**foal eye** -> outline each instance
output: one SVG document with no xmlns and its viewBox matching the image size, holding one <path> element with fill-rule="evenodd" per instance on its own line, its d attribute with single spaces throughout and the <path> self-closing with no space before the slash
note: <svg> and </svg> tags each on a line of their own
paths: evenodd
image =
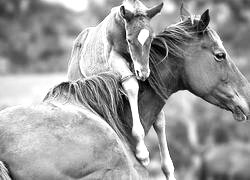
<svg viewBox="0 0 250 180">
<path fill-rule="evenodd" d="M 221 61 L 226 59 L 226 54 L 222 52 L 214 55 L 214 59 L 217 61 Z"/>
</svg>

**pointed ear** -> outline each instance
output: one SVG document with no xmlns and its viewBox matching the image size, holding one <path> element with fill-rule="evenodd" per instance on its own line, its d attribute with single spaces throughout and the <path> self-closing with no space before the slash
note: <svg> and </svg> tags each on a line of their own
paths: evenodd
<svg viewBox="0 0 250 180">
<path fill-rule="evenodd" d="M 209 9 L 208 9 L 202 14 L 197 26 L 197 30 L 200 32 L 202 32 L 206 29 L 209 24 L 210 20 Z"/>
<path fill-rule="evenodd" d="M 126 9 L 125 8 L 123 5 L 120 7 L 120 13 L 123 18 L 127 21 L 130 21 L 134 16 L 134 14 L 130 11 Z"/>
<path fill-rule="evenodd" d="M 181 20 L 184 21 L 187 17 L 191 17 L 191 13 L 189 13 L 189 11 L 185 9 L 183 1 L 181 4 L 180 13 Z"/>
<path fill-rule="evenodd" d="M 158 5 L 153 7 L 153 8 L 150 9 L 146 11 L 147 18 L 148 17 L 151 19 L 152 18 L 162 10 L 163 4 L 164 3 L 162 3 Z"/>
</svg>

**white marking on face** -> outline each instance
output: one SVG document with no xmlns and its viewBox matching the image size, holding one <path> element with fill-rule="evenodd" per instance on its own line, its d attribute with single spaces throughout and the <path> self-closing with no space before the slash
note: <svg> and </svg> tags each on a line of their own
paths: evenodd
<svg viewBox="0 0 250 180">
<path fill-rule="evenodd" d="M 146 29 L 142 29 L 139 34 L 138 36 L 138 40 L 142 46 L 143 46 L 147 39 L 148 39 L 149 35 L 149 30 Z"/>
</svg>

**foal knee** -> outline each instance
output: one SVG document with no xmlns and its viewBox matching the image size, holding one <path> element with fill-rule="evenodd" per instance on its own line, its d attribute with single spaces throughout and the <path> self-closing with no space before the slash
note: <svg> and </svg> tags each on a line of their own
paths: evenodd
<svg viewBox="0 0 250 180">
<path fill-rule="evenodd" d="M 124 89 L 129 97 L 136 97 L 138 96 L 139 86 L 138 82 L 135 78 L 131 78 L 122 83 Z"/>
<path fill-rule="evenodd" d="M 161 167 L 162 170 L 166 177 L 167 176 L 175 174 L 174 173 L 174 167 L 172 162 L 164 161 L 166 162 L 162 162 Z"/>
</svg>

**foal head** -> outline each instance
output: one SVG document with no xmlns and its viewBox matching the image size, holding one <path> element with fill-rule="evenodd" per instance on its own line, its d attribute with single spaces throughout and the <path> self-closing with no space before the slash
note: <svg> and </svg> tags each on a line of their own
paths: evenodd
<svg viewBox="0 0 250 180">
<path fill-rule="evenodd" d="M 187 35 L 185 40 L 187 43 L 183 47 L 183 68 L 184 68 L 182 76 L 183 81 L 186 88 L 195 94 L 201 97 L 207 101 L 220 107 L 228 110 L 232 112 L 236 120 L 246 120 L 249 113 L 249 108 L 248 101 L 250 93 L 249 84 L 245 77 L 241 73 L 236 66 L 225 49 L 221 40 L 217 33 L 212 28 L 208 27 L 210 19 L 209 12 L 208 10 L 202 14 L 200 18 L 196 18 L 189 16 L 178 25 Z"/>
<path fill-rule="evenodd" d="M 126 38 L 129 52 L 131 56 L 133 63 L 135 72 L 137 79 L 144 81 L 148 77 L 150 73 L 149 64 L 149 55 L 151 44 L 153 37 L 153 31 L 150 25 L 150 19 L 162 10 L 163 3 L 148 10 L 140 1 L 136 0 L 132 1 L 133 2 L 126 0 L 120 8 L 120 16 L 124 19 L 125 23 Z"/>
</svg>

